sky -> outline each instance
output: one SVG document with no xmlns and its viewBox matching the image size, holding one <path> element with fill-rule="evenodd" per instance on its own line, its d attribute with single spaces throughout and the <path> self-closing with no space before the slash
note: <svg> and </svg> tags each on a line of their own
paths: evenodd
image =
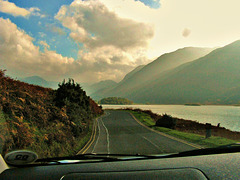
<svg viewBox="0 0 240 180">
<path fill-rule="evenodd" d="M 240 13 L 239 9 L 240 5 L 240 0 L 135 0 L 44 0 L 8 0 L 0 0 L 0 69 L 7 69 L 7 74 L 14 78 L 19 78 L 37 75 L 49 81 L 61 81 L 65 78 L 73 78 L 77 81 L 91 83 L 110 79 L 118 82 L 129 72 L 140 65 L 149 63 L 162 54 L 174 51 L 180 48 L 192 46 L 197 47 L 218 47 L 226 45 L 240 39 L 240 25 L 239 21 Z"/>
</svg>

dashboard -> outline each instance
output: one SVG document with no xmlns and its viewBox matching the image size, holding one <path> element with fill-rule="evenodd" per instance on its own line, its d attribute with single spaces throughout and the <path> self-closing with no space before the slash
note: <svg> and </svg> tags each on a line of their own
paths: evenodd
<svg viewBox="0 0 240 180">
<path fill-rule="evenodd" d="M 111 162 L 90 162 L 70 164 L 48 165 L 44 165 L 16 168 L 11 168 L 4 171 L 0 174 L 0 179 L 8 180 L 13 179 L 22 179 L 26 180 L 39 179 L 64 180 L 77 179 L 197 179 L 201 180 L 208 179 L 240 179 L 240 172 L 239 167 L 240 157 L 240 153 L 227 153 L 223 154 L 206 155 L 170 158 L 142 159 L 113 161 Z"/>
</svg>

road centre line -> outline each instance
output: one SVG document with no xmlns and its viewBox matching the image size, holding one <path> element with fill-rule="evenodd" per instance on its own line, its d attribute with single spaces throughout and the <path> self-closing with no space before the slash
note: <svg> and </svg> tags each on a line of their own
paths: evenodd
<svg viewBox="0 0 240 180">
<path fill-rule="evenodd" d="M 109 134 L 108 130 L 102 120 L 101 118 L 101 121 L 106 131 L 107 137 L 107 154 L 110 154 L 109 145 L 110 144 L 109 141 L 110 143 L 109 138 Z"/>
</svg>

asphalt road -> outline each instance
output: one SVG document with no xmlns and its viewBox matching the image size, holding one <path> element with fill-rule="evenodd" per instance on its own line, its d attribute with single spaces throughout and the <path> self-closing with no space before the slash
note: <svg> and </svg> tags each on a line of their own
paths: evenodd
<svg viewBox="0 0 240 180">
<path fill-rule="evenodd" d="M 122 111 L 110 111 L 110 110 L 105 112 L 107 113 L 96 121 L 96 132 L 93 137 L 92 141 L 86 149 L 81 153 L 93 153 L 116 154 L 160 154 L 171 153 L 190 150 L 196 149 L 195 145 L 179 140 L 175 138 L 168 137 L 160 133 L 155 132 L 145 127 L 135 120 L 130 113 Z"/>
</svg>

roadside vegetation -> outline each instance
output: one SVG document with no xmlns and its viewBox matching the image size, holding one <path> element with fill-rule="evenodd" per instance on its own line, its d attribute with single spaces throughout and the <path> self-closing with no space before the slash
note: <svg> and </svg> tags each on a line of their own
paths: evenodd
<svg viewBox="0 0 240 180">
<path fill-rule="evenodd" d="M 132 109 L 127 108 L 129 109 L 125 109 L 134 115 L 136 119 L 146 126 L 155 130 L 172 136 L 181 139 L 197 144 L 203 147 L 214 147 L 235 143 L 240 139 L 240 133 L 230 131 L 224 128 L 219 128 L 226 132 L 221 134 L 223 135 L 221 136 L 226 135 L 227 137 L 228 138 L 218 136 L 215 134 L 219 134 L 219 129 L 213 127 L 212 132 L 212 136 L 209 138 L 205 138 L 205 131 L 207 130 L 203 130 L 200 127 L 198 133 L 196 128 L 199 127 L 205 126 L 206 125 L 193 121 L 180 119 L 171 117 L 171 116 L 166 114 L 160 115 L 155 114 L 148 110 Z M 168 128 L 164 127 L 156 126 L 156 122 L 161 120 L 162 119 L 166 118 L 166 115 L 168 119 L 176 119 L 171 122 L 176 122 L 175 127 Z M 183 126 L 184 128 L 184 120 L 185 122 L 185 129 L 180 127 Z M 231 135 L 235 133 L 235 136 Z M 228 136 L 226 134 L 229 133 Z"/>
<path fill-rule="evenodd" d="M 102 108 L 97 105 L 82 89 L 79 84 L 75 83 L 74 80 L 70 79 L 66 82 L 65 80 L 60 84 L 58 89 L 56 90 L 51 89 L 29 84 L 6 77 L 4 71 L 0 70 L 0 128 L 1 132 L 0 137 L 0 150 L 3 155 L 8 152 L 16 149 L 28 149 L 37 153 L 41 159 L 41 157 L 51 157 L 73 155 L 77 153 L 84 145 L 88 141 L 88 137 L 91 132 L 93 121 L 93 119 L 103 113 Z"/>
</svg>

